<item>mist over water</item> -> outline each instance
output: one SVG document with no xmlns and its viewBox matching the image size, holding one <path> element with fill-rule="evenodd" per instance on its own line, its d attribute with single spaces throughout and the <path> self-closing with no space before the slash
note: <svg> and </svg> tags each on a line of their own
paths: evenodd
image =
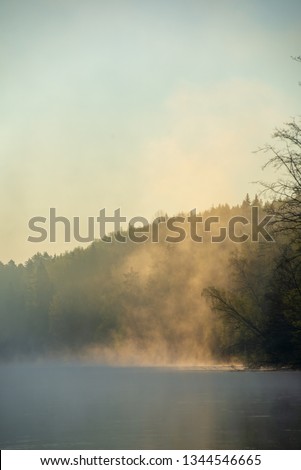
<svg viewBox="0 0 301 470">
<path fill-rule="evenodd" d="M 227 280 L 227 267 L 230 253 L 235 248 L 231 242 L 224 245 L 196 244 L 186 239 L 183 243 L 175 245 L 162 243 L 139 245 L 114 243 L 110 245 L 97 241 L 85 250 L 79 249 L 59 257 L 51 258 L 39 253 L 24 266 L 11 264 L 0 267 L 2 278 L 2 299 L 0 296 L 0 310 L 5 328 L 0 335 L 0 349 L 4 360 L 40 357 L 74 358 L 114 364 L 157 365 L 173 364 L 196 365 L 216 362 L 213 352 L 214 346 L 212 336 L 218 325 L 209 305 L 202 293 L 204 288 L 212 284 L 225 285 Z M 159 230 L 164 236 L 164 227 Z"/>
<path fill-rule="evenodd" d="M 141 244 L 95 241 L 86 249 L 78 249 L 53 258 L 46 253 L 38 253 L 24 265 L 17 265 L 13 262 L 0 266 L 0 316 L 3 327 L 0 331 L 0 351 L 2 360 L 19 360 L 41 358 L 79 360 L 116 365 L 178 365 L 191 366 L 240 363 L 255 360 L 258 349 L 255 336 L 235 322 L 228 313 L 217 311 L 203 294 L 206 289 L 215 286 L 222 290 L 231 289 L 230 305 L 234 304 L 237 311 L 263 329 L 266 323 L 266 306 L 258 300 L 264 297 L 261 273 L 271 262 L 274 245 L 266 243 L 263 250 L 262 244 L 238 244 L 227 238 L 221 244 L 212 241 L 227 225 L 229 218 L 242 214 L 250 218 L 251 209 L 250 202 L 244 200 L 241 206 L 230 207 L 226 204 L 203 214 L 204 219 L 217 219 L 210 233 L 199 226 L 199 235 L 203 241 L 198 243 L 188 236 L 180 243 L 173 244 L 163 241 L 171 233 L 165 223 L 159 225 L 159 242 Z M 184 225 L 187 235 L 191 229 L 187 221 Z"/>
<path fill-rule="evenodd" d="M 37 364 L 1 365 L 0 407 L 0 445 L 2 449 L 198 449 L 298 449 L 301 443 L 301 373 L 289 371 L 259 372 L 234 372 L 218 370 L 203 370 L 179 368 L 110 367 L 73 363 L 41 363 Z"/>
</svg>

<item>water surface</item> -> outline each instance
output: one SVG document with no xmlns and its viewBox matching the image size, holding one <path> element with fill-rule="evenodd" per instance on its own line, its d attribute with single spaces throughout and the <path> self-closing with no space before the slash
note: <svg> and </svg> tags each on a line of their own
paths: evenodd
<svg viewBox="0 0 301 470">
<path fill-rule="evenodd" d="M 300 449 L 301 442 L 301 371 L 231 371 L 164 368 L 117 368 L 94 365 L 58 364 L 23 365 L 0 365 L 0 448 L 7 449 Z"/>
</svg>

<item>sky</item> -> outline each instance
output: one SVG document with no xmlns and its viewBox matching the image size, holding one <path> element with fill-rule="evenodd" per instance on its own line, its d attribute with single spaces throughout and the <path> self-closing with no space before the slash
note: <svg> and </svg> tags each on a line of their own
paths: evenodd
<svg viewBox="0 0 301 470">
<path fill-rule="evenodd" d="M 0 0 L 0 260 L 23 262 L 38 251 L 53 254 L 72 249 L 78 242 L 65 243 L 62 236 L 55 242 L 32 243 L 27 240 L 31 234 L 27 223 L 34 216 L 49 217 L 49 208 L 56 208 L 57 214 L 70 218 L 80 217 L 83 236 L 88 216 L 95 217 L 103 207 L 110 216 L 117 207 L 128 218 L 139 215 L 151 219 L 160 210 L 172 215 L 195 208 L 202 210 L 221 203 L 238 204 L 249 193 L 253 196 L 259 188 L 253 182 L 274 177 L 262 171 L 264 156 L 253 151 L 271 140 L 272 130 L 299 114 L 301 66 L 290 58 L 301 54 L 301 2 L 297 0 L 239 0 L 139 0 Z"/>
</svg>

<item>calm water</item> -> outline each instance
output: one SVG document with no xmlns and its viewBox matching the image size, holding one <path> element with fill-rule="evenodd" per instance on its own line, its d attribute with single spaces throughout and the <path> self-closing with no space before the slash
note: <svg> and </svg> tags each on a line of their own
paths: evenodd
<svg viewBox="0 0 301 470">
<path fill-rule="evenodd" d="M 200 449 L 298 449 L 301 445 L 301 372 L 282 371 L 268 372 L 244 372 L 141 368 L 112 368 L 92 365 L 49 365 L 0 366 L 0 449 L 11 449 Z"/>
</svg>

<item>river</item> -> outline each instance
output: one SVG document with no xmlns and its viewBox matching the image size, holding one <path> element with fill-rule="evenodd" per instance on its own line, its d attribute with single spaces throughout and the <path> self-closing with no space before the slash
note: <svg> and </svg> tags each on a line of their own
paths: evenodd
<svg viewBox="0 0 301 470">
<path fill-rule="evenodd" d="M 301 371 L 239 371 L 178 368 L 109 367 L 90 364 L 67 364 L 42 363 L 0 365 L 0 448 L 5 449 L 301 449 Z"/>
</svg>

